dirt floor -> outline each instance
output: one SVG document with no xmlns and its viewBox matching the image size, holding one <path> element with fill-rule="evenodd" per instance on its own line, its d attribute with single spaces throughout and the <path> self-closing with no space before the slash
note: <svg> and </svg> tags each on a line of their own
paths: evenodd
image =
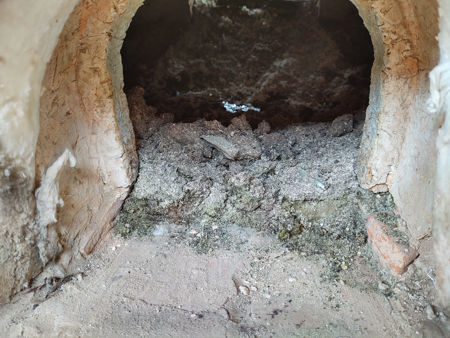
<svg viewBox="0 0 450 338">
<path fill-rule="evenodd" d="M 178 225 L 163 224 L 159 226 L 150 239 L 127 239 L 112 237 L 73 274 L 61 280 L 54 277 L 40 289 L 18 295 L 11 304 L 0 308 L 0 331 L 4 337 L 76 337 L 80 336 L 101 337 L 125 336 L 178 337 L 373 337 L 439 337 L 436 333 L 439 313 L 429 305 L 425 306 L 412 290 L 415 284 L 425 282 L 415 280 L 407 283 L 403 282 L 416 274 L 410 271 L 401 281 L 380 280 L 364 259 L 357 259 L 354 265 L 342 279 L 335 281 L 324 280 L 323 275 L 329 264 L 324 257 L 305 257 L 299 253 L 288 250 L 282 243 L 271 235 L 250 228 L 234 227 L 227 229 L 227 234 L 239 249 L 218 249 L 208 254 L 199 254 L 187 244 L 174 240 Z M 424 336 L 420 328 L 428 316 L 432 321 L 427 322 L 430 327 Z M 419 268 L 428 266 L 423 256 L 414 264 Z M 47 272 L 47 276 L 56 276 L 54 270 Z"/>
</svg>

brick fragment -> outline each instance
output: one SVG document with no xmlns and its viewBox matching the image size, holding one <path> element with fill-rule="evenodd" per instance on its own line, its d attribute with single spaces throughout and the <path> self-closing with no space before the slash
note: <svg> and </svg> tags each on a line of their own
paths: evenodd
<svg viewBox="0 0 450 338">
<path fill-rule="evenodd" d="M 372 245 L 373 250 L 379 257 L 382 264 L 388 267 L 390 271 L 398 275 L 402 274 L 406 271 L 409 264 L 411 264 L 418 255 L 418 251 L 414 248 L 410 247 L 406 247 L 396 242 L 395 238 L 394 238 L 388 234 L 388 228 L 386 224 L 380 221 L 376 220 L 375 216 L 372 213 L 368 218 L 366 227 L 368 235 L 369 241 Z"/>
</svg>

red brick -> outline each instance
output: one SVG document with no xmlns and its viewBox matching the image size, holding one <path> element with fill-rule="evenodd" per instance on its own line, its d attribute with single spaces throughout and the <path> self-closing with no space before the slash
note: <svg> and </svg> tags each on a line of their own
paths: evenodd
<svg viewBox="0 0 450 338">
<path fill-rule="evenodd" d="M 396 242 L 394 238 L 387 233 L 388 228 L 386 224 L 375 219 L 375 217 L 372 213 L 368 218 L 366 228 L 368 233 L 368 237 L 374 251 L 379 257 L 383 265 L 387 266 L 390 270 L 392 272 L 399 275 L 404 273 L 409 265 L 418 255 L 418 251 L 415 249 L 410 247 L 408 248 Z"/>
</svg>

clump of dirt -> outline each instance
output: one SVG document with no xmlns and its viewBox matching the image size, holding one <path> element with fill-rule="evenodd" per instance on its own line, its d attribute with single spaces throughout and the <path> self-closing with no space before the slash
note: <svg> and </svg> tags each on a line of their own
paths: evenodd
<svg viewBox="0 0 450 338">
<path fill-rule="evenodd" d="M 133 189 L 116 221 L 116 232 L 126 237 L 135 234 L 140 236 L 151 235 L 163 224 L 172 223 L 179 239 L 186 240 L 201 253 L 221 248 L 236 247 L 237 243 L 228 242 L 227 230 L 238 227 L 249 227 L 273 233 L 291 249 L 306 255 L 324 255 L 330 264 L 328 277 L 333 277 L 350 266 L 355 256 L 363 254 L 366 239 L 365 221 L 369 213 L 374 213 L 397 224 L 402 221 L 395 215 L 392 197 L 388 194 L 374 194 L 359 187 L 355 173 L 355 169 L 363 121 L 354 120 L 353 131 L 340 137 L 332 137 L 331 123 L 303 124 L 273 131 L 267 122 L 262 122 L 256 130 L 252 128 L 244 115 L 233 118 L 227 128 L 217 121 L 199 120 L 193 123 L 172 123 L 170 114 L 159 118 L 153 109 L 145 105 L 142 89 L 138 88 L 129 93 L 130 106 L 136 123 L 148 118 L 147 128 L 138 129 L 140 166 L 139 175 Z"/>
<path fill-rule="evenodd" d="M 310 2 L 264 1 L 256 5 L 241 6 L 244 2 L 221 1 L 214 7 L 196 9 L 189 24 L 185 15 L 180 15 L 180 22 L 174 24 L 174 16 L 158 20 L 145 19 L 149 14 L 143 9 L 140 26 L 130 28 L 130 35 L 124 43 L 124 61 L 126 84 L 130 87 L 138 85 L 145 89 L 147 103 L 156 108 L 159 114 L 169 113 L 174 114 L 175 122 L 194 122 L 199 119 L 217 120 L 226 126 L 231 122 L 230 105 L 242 106 L 250 124 L 254 129 L 260 121 L 266 120 L 275 128 L 283 128 L 293 123 L 312 121 L 329 121 L 345 113 L 363 113 L 368 103 L 370 71 L 373 60 L 373 52 L 369 36 L 354 7 L 348 15 L 334 21 L 322 20 L 306 6 Z M 169 32 L 161 50 L 161 38 L 153 39 L 154 33 L 163 31 L 166 26 Z M 177 34 L 172 34 L 175 26 L 181 29 Z M 152 38 L 144 38 L 148 33 Z"/>
</svg>

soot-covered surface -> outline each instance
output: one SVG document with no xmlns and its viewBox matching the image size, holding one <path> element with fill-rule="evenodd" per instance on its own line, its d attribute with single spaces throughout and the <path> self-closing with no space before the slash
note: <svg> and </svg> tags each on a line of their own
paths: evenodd
<svg viewBox="0 0 450 338">
<path fill-rule="evenodd" d="M 369 36 L 355 8 L 349 5 L 336 16 L 326 12 L 320 16 L 303 2 L 279 1 L 261 1 L 257 7 L 250 2 L 219 2 L 218 6 L 210 8 L 195 8 L 192 18 L 185 3 L 172 3 L 172 13 L 166 13 L 168 8 L 156 1 L 151 1 L 139 10 L 131 26 L 123 47 L 125 82 L 128 89 L 138 86 L 144 87 L 146 102 L 156 108 L 159 114 L 168 113 L 174 114 L 175 122 L 193 122 L 201 118 L 219 121 L 226 126 L 234 116 L 224 107 L 228 104 L 245 105 L 250 109 L 245 113 L 249 122 L 255 128 L 260 121 L 267 120 L 275 130 L 294 123 L 309 121 L 330 121 L 339 115 L 350 113 L 363 115 L 367 106 L 373 51 Z"/>
</svg>

